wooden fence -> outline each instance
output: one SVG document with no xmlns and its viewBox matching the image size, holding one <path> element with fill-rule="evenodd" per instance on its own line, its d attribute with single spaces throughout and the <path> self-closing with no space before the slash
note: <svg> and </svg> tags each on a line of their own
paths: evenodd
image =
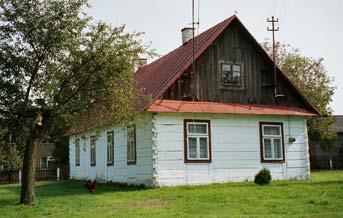
<svg viewBox="0 0 343 218">
<path fill-rule="evenodd" d="M 49 170 L 45 170 L 37 169 L 36 172 L 36 181 L 56 180 L 65 180 L 69 178 L 69 168 L 67 167 L 61 167 L 63 168 L 58 168 Z M 4 171 L 0 172 L 0 184 L 2 184 L 17 183 L 21 181 L 21 171 Z"/>
</svg>

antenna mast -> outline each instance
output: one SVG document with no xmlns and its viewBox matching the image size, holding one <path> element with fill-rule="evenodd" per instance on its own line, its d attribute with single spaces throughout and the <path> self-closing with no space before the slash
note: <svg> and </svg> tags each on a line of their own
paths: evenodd
<svg viewBox="0 0 343 218">
<path fill-rule="evenodd" d="M 276 63 L 276 56 L 275 39 L 275 32 L 279 31 L 279 27 L 275 28 L 275 23 L 279 22 L 279 19 L 277 18 L 275 19 L 273 15 L 271 18 L 272 19 L 267 18 L 267 22 L 272 23 L 272 28 L 267 27 L 267 30 L 272 32 L 272 39 L 273 43 L 272 45 L 273 53 L 274 71 L 274 98 L 281 97 L 284 95 L 278 95 L 277 92 L 277 80 Z"/>
</svg>

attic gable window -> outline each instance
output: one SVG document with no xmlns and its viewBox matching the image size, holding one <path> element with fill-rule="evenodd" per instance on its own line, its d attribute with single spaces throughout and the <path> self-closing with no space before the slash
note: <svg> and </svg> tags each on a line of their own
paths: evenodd
<svg viewBox="0 0 343 218">
<path fill-rule="evenodd" d="M 221 63 L 222 84 L 224 86 L 236 86 L 241 87 L 243 83 L 242 80 L 243 77 L 242 72 L 242 65 L 238 64 Z"/>
<path fill-rule="evenodd" d="M 185 163 L 211 163 L 211 151 L 210 128 L 210 120 L 184 120 L 184 136 L 185 148 L 184 152 L 185 156 Z"/>
<path fill-rule="evenodd" d="M 261 162 L 284 162 L 284 156 L 283 131 L 283 127 L 282 123 L 260 123 L 261 148 Z"/>
</svg>

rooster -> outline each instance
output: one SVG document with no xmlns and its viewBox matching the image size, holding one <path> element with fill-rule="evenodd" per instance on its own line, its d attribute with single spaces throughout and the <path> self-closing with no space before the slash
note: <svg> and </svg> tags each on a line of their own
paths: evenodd
<svg viewBox="0 0 343 218">
<path fill-rule="evenodd" d="M 85 185 L 85 187 L 90 193 L 94 193 L 96 189 L 96 180 L 93 181 L 93 182 L 90 180 L 89 180 L 85 183 L 84 187 Z"/>
</svg>

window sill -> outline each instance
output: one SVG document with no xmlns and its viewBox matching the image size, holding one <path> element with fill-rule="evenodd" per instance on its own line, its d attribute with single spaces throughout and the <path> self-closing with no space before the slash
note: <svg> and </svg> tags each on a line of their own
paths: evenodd
<svg viewBox="0 0 343 218">
<path fill-rule="evenodd" d="M 89 166 L 96 166 L 96 164 L 92 164 Z"/>
<path fill-rule="evenodd" d="M 285 160 L 284 159 L 280 160 L 263 160 L 265 159 L 261 160 L 261 163 L 285 163 Z"/>
<path fill-rule="evenodd" d="M 114 163 L 107 163 L 107 166 L 114 166 Z"/>
<path fill-rule="evenodd" d="M 187 164 L 198 163 L 211 163 L 211 162 L 210 158 L 209 160 L 185 160 L 186 165 Z"/>
<path fill-rule="evenodd" d="M 241 86 L 232 86 L 234 85 L 230 86 L 227 86 L 221 85 L 220 90 L 224 91 L 227 90 L 231 90 L 244 91 L 245 89 L 245 87 Z"/>
<path fill-rule="evenodd" d="M 127 162 L 127 165 L 136 165 L 136 161 L 131 161 L 133 162 L 129 161 L 131 162 Z"/>
</svg>

